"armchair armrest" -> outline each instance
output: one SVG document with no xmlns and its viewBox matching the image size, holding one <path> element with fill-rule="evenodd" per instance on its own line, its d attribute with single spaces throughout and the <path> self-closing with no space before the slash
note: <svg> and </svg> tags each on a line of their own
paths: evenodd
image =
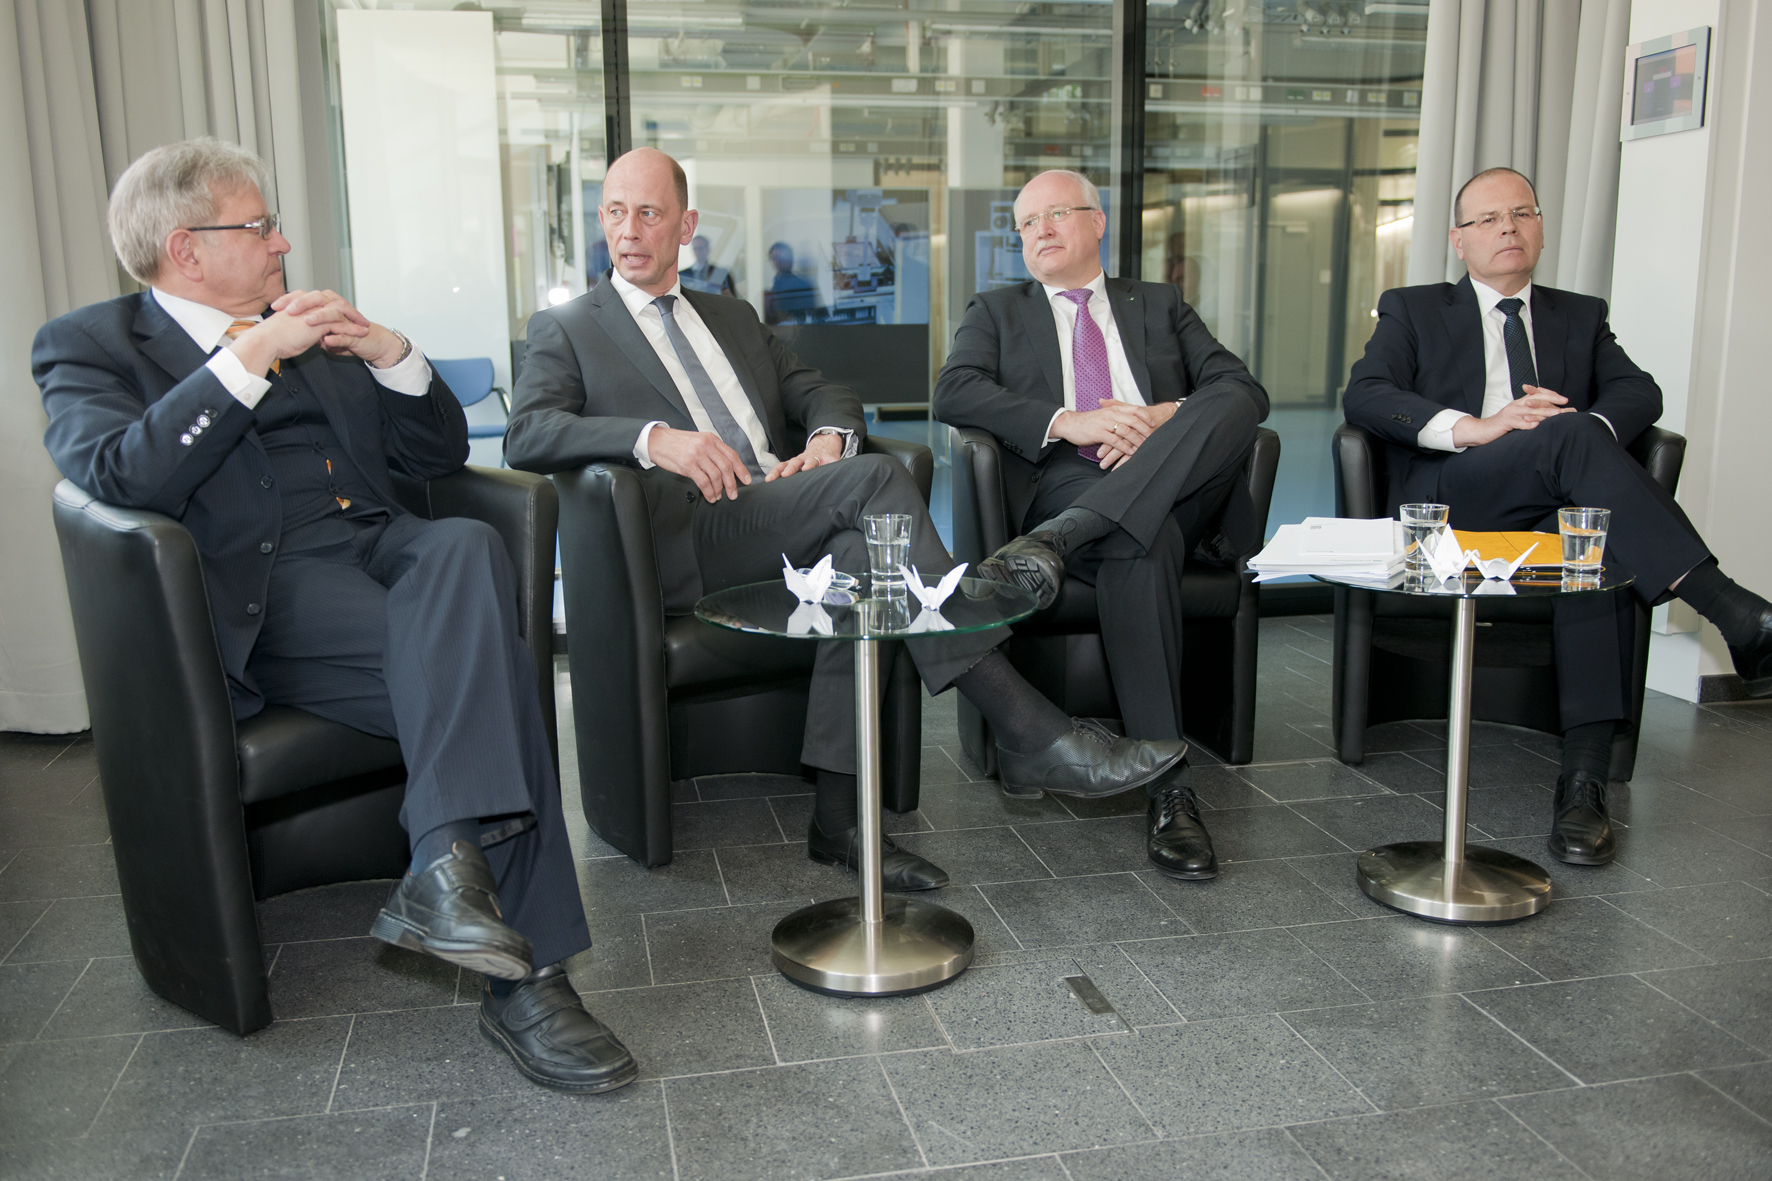
<svg viewBox="0 0 1772 1181">
<path fill-rule="evenodd" d="M 1676 491 L 1686 453 L 1687 441 L 1683 435 L 1655 426 L 1649 426 L 1626 449 L 1670 495 Z"/>
<path fill-rule="evenodd" d="M 1374 518 L 1383 515 L 1378 505 L 1377 470 L 1375 460 L 1375 445 L 1370 434 L 1360 427 L 1344 423 L 1335 430 L 1332 449 L 1336 479 L 1336 514 L 1341 517 Z"/>
<path fill-rule="evenodd" d="M 925 445 L 883 436 L 870 435 L 864 439 L 861 452 L 865 454 L 879 454 L 891 456 L 905 466 L 918 486 L 925 504 L 929 501 L 932 488 L 934 464 L 932 451 Z"/>
<path fill-rule="evenodd" d="M 953 458 L 954 500 L 953 522 L 955 559 L 975 564 L 1009 542 L 1008 515 L 1003 486 L 1001 449 L 997 439 L 987 431 L 975 428 L 949 428 Z"/>
</svg>

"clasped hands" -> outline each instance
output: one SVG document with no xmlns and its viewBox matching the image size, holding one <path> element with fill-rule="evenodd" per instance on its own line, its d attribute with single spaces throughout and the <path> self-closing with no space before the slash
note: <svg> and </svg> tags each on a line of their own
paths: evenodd
<svg viewBox="0 0 1772 1181">
<path fill-rule="evenodd" d="M 1066 411 L 1060 413 L 1051 427 L 1053 436 L 1081 447 L 1093 445 L 1099 449 L 1099 466 L 1106 471 L 1122 465 L 1154 431 L 1175 414 L 1178 404 L 1166 401 L 1147 406 L 1105 398 L 1097 410 L 1084 412 Z"/>
<path fill-rule="evenodd" d="M 342 297 L 330 290 L 309 291 L 291 290 L 273 301 L 265 320 L 236 337 L 230 346 L 247 371 L 262 376 L 273 362 L 298 356 L 316 345 L 334 356 L 355 356 L 376 368 L 387 368 L 398 360 L 406 345 L 388 328 L 372 323 Z"/>
<path fill-rule="evenodd" d="M 752 478 L 743 459 L 715 433 L 679 430 L 660 425 L 652 428 L 647 440 L 647 451 L 652 462 L 659 467 L 692 480 L 709 503 L 716 503 L 723 495 L 736 501 L 738 484 L 751 485 Z M 802 453 L 777 464 L 765 476 L 766 483 L 842 459 L 846 441 L 841 434 L 827 433 L 811 437 Z"/>
<path fill-rule="evenodd" d="M 1458 447 L 1486 444 L 1513 430 L 1530 430 L 1546 419 L 1561 414 L 1577 412 L 1577 408 L 1567 405 L 1567 399 L 1554 391 L 1533 385 L 1522 385 L 1523 395 L 1502 406 L 1495 414 L 1484 418 L 1469 416 L 1457 420 L 1452 429 L 1452 443 Z"/>
</svg>

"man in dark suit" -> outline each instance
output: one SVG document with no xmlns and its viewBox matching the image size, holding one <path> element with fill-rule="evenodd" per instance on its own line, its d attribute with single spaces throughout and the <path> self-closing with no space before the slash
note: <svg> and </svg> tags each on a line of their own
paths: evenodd
<svg viewBox="0 0 1772 1181">
<path fill-rule="evenodd" d="M 1392 512 L 1403 502 L 1444 502 L 1458 527 L 1475 530 L 1557 530 L 1557 508 L 1574 505 L 1612 509 L 1607 554 L 1636 575 L 1629 592 L 1563 597 L 1556 602 L 1555 640 L 1564 746 L 1549 848 L 1569 864 L 1604 865 L 1616 852 L 1605 795 L 1612 737 L 1627 708 L 1632 635 L 1630 593 L 1653 605 L 1676 594 L 1718 625 L 1751 695 L 1772 695 L 1772 605 L 1726 578 L 1677 503 L 1624 449 L 1662 413 L 1661 392 L 1651 377 L 1631 362 L 1608 327 L 1604 300 L 1533 285 L 1532 275 L 1543 246 L 1542 219 L 1530 181 L 1510 168 L 1478 173 L 1458 193 L 1450 239 L 1469 271 L 1463 281 L 1390 290 L 1380 298 L 1378 324 L 1345 392 L 1345 418 L 1384 440 L 1389 480 L 1385 501 Z"/>
<path fill-rule="evenodd" d="M 1053 602 L 1066 571 L 1096 586 L 1104 649 L 1128 735 L 1180 740 L 1181 577 L 1184 564 L 1202 543 L 1215 542 L 1222 558 L 1250 552 L 1260 543 L 1262 526 L 1239 476 L 1268 407 L 1267 395 L 1238 359 L 1218 343 L 1172 285 L 1108 279 L 1099 261 L 1106 220 L 1094 185 L 1076 172 L 1053 169 L 1026 183 L 1013 206 L 1031 282 L 973 296 L 935 389 L 934 413 L 947 424 L 989 430 L 1002 444 L 1011 518 L 1024 531 L 983 565 L 982 574 L 1013 580 Z M 1217 876 L 1215 853 L 1184 774 L 1151 784 L 1146 846 L 1151 860 L 1166 876 L 1195 881 Z"/>
<path fill-rule="evenodd" d="M 866 430 L 858 397 L 798 360 L 745 302 L 683 290 L 677 271 L 678 248 L 691 240 L 698 217 L 687 206 L 687 180 L 674 159 L 654 149 L 637 149 L 609 168 L 599 212 L 613 259 L 611 279 L 583 297 L 533 316 L 505 445 L 511 466 L 548 473 L 610 460 L 638 465 L 646 483 L 667 613 L 686 613 L 704 592 L 780 576 L 782 556 L 803 566 L 830 552 L 838 569 L 867 571 L 861 517 L 879 512 L 912 516 L 910 555 L 920 574 L 933 579 L 953 565 L 905 468 L 885 456 L 857 454 Z M 909 639 L 906 645 L 932 695 L 955 685 L 999 728 L 1004 748 L 1003 777 L 1021 787 L 1088 796 L 1111 794 L 1155 779 L 1181 758 L 1182 744 L 1133 742 L 1068 718 L 1031 688 L 996 650 L 1000 632 Z M 851 644 L 819 645 L 801 759 L 819 771 L 816 806 L 807 837 L 812 858 L 857 865 Z M 945 872 L 888 842 L 884 862 L 889 889 L 926 889 L 946 884 Z"/>
<path fill-rule="evenodd" d="M 236 717 L 248 718 L 270 704 L 290 705 L 400 743 L 408 777 L 400 819 L 411 837 L 412 864 L 372 927 L 372 935 L 485 974 L 479 1028 L 534 1081 L 569 1092 L 604 1091 L 633 1081 L 638 1068 L 619 1040 L 585 1011 L 559 963 L 590 945 L 529 655 L 517 632 L 514 574 L 499 535 L 479 521 L 419 519 L 398 506 L 389 472 L 431 480 L 461 468 L 469 452 L 463 409 L 413 345 L 331 292 L 284 291 L 280 257 L 290 249 L 262 195 L 271 178 L 262 161 L 235 146 L 203 138 L 149 151 L 119 178 L 110 206 L 111 237 L 126 268 L 150 290 L 76 310 L 41 328 L 32 361 L 50 421 L 44 442 L 63 474 L 101 500 L 172 515 L 190 529 L 199 551 Z"/>
</svg>

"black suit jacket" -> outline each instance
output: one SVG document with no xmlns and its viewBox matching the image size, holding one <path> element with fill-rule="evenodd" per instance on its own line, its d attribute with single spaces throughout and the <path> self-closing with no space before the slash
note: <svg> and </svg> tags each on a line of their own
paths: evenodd
<svg viewBox="0 0 1772 1181">
<path fill-rule="evenodd" d="M 1031 503 L 1041 464 L 1063 443 L 1048 447 L 1044 441 L 1054 413 L 1064 407 L 1062 358 L 1056 323 L 1042 284 L 1033 281 L 978 294 L 971 299 L 934 392 L 934 411 L 940 422 L 990 431 L 1008 454 L 1003 467 L 1011 521 L 1019 523 Z M 1239 359 L 1217 341 L 1173 285 L 1109 278 L 1104 285 L 1133 380 L 1147 403 L 1179 400 L 1204 389 L 1231 388 L 1250 399 L 1264 420 L 1269 410 L 1268 395 Z M 1239 483 L 1233 497 L 1247 500 L 1247 489 Z"/>
<path fill-rule="evenodd" d="M 579 298 L 535 314 L 529 322 L 524 363 L 516 384 L 505 442 L 506 461 L 514 468 L 548 474 L 598 462 L 618 462 L 640 468 L 632 453 L 643 425 L 658 420 L 678 430 L 699 430 L 673 380 L 611 282 L 607 280 Z M 853 431 L 858 445 L 866 433 L 858 395 L 801 362 L 760 320 L 748 302 L 684 289 L 683 294 L 723 349 L 766 433 L 770 451 L 784 459 L 801 452 L 810 431 L 827 426 Z M 689 518 L 700 493 L 692 481 L 656 466 L 642 471 L 668 602 L 693 600 L 699 582 Z"/>
<path fill-rule="evenodd" d="M 32 364 L 49 419 L 44 443 L 62 474 L 102 501 L 164 513 L 181 521 L 191 532 L 202 557 L 205 580 L 226 671 L 237 684 L 236 699 L 250 714 L 259 701 L 243 671 L 269 605 L 266 592 L 282 523 L 282 502 L 251 411 L 231 396 L 205 364 L 207 357 L 148 292 L 144 292 L 80 308 L 41 327 L 33 345 Z M 390 511 L 401 514 L 389 474 L 392 468 L 418 479 L 435 479 L 463 467 L 469 451 L 465 414 L 442 380 L 435 377 L 425 396 L 410 397 L 379 385 L 359 360 L 333 358 L 316 349 L 290 360 L 317 395 L 340 442 Z"/>
<path fill-rule="evenodd" d="M 1481 417 L 1487 375 L 1478 299 L 1467 276 L 1456 284 L 1442 283 L 1388 290 L 1380 297 L 1378 323 L 1362 358 L 1353 366 L 1343 405 L 1346 420 L 1385 441 L 1388 508 L 1436 497 L 1440 467 L 1457 453 L 1421 449 L 1415 439 L 1436 413 L 1451 408 Z M 1567 398 L 1578 410 L 1602 414 L 1611 424 L 1625 447 L 1661 416 L 1662 394 L 1653 379 L 1629 360 L 1610 329 L 1604 300 L 1534 284 L 1530 300 L 1538 384 Z"/>
</svg>

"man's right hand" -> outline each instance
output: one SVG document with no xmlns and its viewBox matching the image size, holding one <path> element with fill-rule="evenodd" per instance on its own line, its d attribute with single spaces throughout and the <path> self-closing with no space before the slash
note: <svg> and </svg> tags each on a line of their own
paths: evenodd
<svg viewBox="0 0 1772 1181">
<path fill-rule="evenodd" d="M 243 332 L 229 345 L 248 372 L 263 377 L 273 362 L 301 355 L 329 336 L 362 336 L 369 330 L 354 322 L 347 313 L 349 305 L 332 293 L 323 291 L 290 291 L 273 303 L 273 312 L 253 328 Z"/>
<path fill-rule="evenodd" d="M 647 454 L 655 466 L 692 479 L 710 504 L 717 502 L 723 494 L 736 501 L 738 484 L 748 485 L 753 481 L 745 463 L 736 451 L 711 432 L 683 431 L 660 425 L 652 428 L 647 440 Z"/>
<path fill-rule="evenodd" d="M 1169 416 L 1152 407 L 1128 403 L 1113 399 L 1104 399 L 1097 410 L 1085 412 L 1067 411 L 1060 413 L 1051 428 L 1054 437 L 1079 446 L 1108 446 L 1128 456 Z"/>
<path fill-rule="evenodd" d="M 1567 405 L 1567 399 L 1553 391 L 1525 384 L 1523 396 L 1514 399 L 1487 418 L 1463 417 L 1453 425 L 1452 440 L 1456 447 L 1484 445 L 1511 431 L 1533 429 L 1545 419 L 1560 414 L 1576 412 L 1576 408 Z"/>
</svg>

